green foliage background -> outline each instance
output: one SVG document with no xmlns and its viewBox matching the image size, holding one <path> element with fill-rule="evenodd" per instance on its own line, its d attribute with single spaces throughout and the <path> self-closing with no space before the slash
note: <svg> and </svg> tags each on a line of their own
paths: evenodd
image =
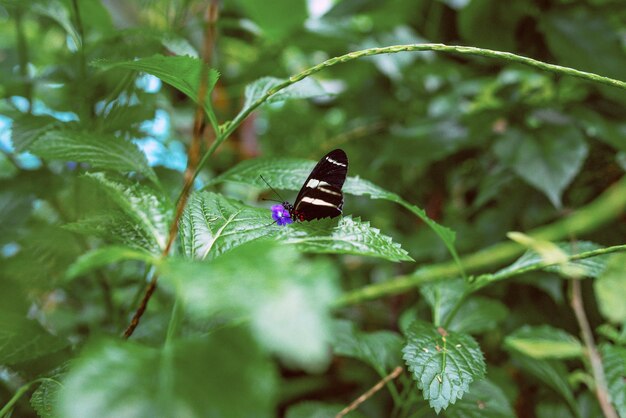
<svg viewBox="0 0 626 418">
<path fill-rule="evenodd" d="M 626 8 L 621 0 L 395 0 L 261 1 L 137 0 L 0 0 L 0 417 L 331 417 L 400 365 L 404 372 L 347 416 L 552 417 L 626 416 L 626 274 L 624 209 L 626 205 Z M 335 147 L 345 149 L 350 161 L 343 218 L 278 227 L 271 224 L 267 191 L 260 174 L 291 201 L 317 159 Z M 182 214 L 177 214 L 198 105 L 205 121 L 193 190 Z M 121 338 L 151 279 L 159 284 L 129 342 Z M 175 222 L 179 230 L 171 249 L 167 246 Z M 209 92 L 204 99 L 197 93 L 203 84 Z"/>
</svg>

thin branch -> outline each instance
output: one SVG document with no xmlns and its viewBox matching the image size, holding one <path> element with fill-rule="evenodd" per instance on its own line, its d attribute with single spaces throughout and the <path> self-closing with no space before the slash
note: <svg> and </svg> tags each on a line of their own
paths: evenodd
<svg viewBox="0 0 626 418">
<path fill-rule="evenodd" d="M 396 378 L 403 372 L 403 368 L 401 366 L 397 366 L 393 371 L 378 382 L 371 388 L 366 392 L 353 401 L 353 402 L 338 413 L 334 418 L 341 418 L 357 408 L 364 402 L 370 398 L 383 388 L 387 383 Z"/>
<path fill-rule="evenodd" d="M 162 252 L 161 257 L 164 258 L 168 255 L 178 232 L 178 225 L 188 199 L 195 178 L 194 174 L 196 171 L 200 155 L 201 140 L 205 124 L 205 113 L 202 104 L 204 103 L 208 93 L 208 85 L 207 81 L 208 71 L 208 65 L 203 65 L 201 75 L 197 99 L 197 105 L 194 118 L 192 141 L 188 151 L 188 161 L 184 176 L 184 182 L 180 196 L 177 203 L 174 217 L 171 224 L 166 245 Z M 129 338 L 137 327 L 142 316 L 156 288 L 158 279 L 158 274 L 154 273 L 146 289 L 143 297 L 130 323 L 124 332 L 124 338 Z M 212 50 L 210 45 L 211 35 L 211 24 L 206 23 L 216 14 L 212 10 L 213 1 L 207 7 L 207 11 L 205 15 L 205 28 L 203 42 L 203 60 L 205 64 Z"/>
<path fill-rule="evenodd" d="M 586 348 L 586 355 L 588 356 L 595 382 L 595 393 L 601 408 L 606 418 L 619 418 L 610 401 L 608 390 L 601 357 L 596 347 L 592 331 L 585 312 L 584 307 L 581 290 L 581 281 L 577 279 L 570 280 L 571 292 L 571 304 L 581 331 L 583 342 Z"/>
</svg>

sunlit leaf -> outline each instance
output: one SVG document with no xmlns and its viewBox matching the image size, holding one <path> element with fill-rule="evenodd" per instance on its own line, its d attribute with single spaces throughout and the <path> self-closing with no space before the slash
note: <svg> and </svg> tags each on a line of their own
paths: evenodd
<svg viewBox="0 0 626 418">
<path fill-rule="evenodd" d="M 583 353 L 583 348 L 581 344 L 575 337 L 560 329 L 545 325 L 532 327 L 528 326 L 522 327 L 506 337 L 505 344 L 508 347 L 528 356 L 538 359 L 558 358 L 556 359 L 579 358 Z"/>
<path fill-rule="evenodd" d="M 67 281 L 73 279 L 88 272 L 106 265 L 126 260 L 137 260 L 149 263 L 153 263 L 157 261 L 153 255 L 148 252 L 131 247 L 115 246 L 108 246 L 93 250 L 84 254 L 75 261 L 68 269 L 66 276 Z"/>
<path fill-rule="evenodd" d="M 594 288 L 596 296 L 598 300 L 598 306 L 602 315 L 614 323 L 624 323 L 626 320 L 626 304 L 623 302 L 626 301 L 626 254 L 615 254 L 610 257 L 605 270 L 594 282 Z"/>
</svg>

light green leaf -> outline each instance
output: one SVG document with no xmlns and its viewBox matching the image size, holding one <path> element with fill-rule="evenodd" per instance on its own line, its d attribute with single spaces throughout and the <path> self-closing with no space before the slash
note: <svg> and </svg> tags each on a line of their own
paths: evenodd
<svg viewBox="0 0 626 418">
<path fill-rule="evenodd" d="M 621 418 L 626 418 L 626 382 L 625 378 L 626 374 L 626 348 L 607 344 L 601 346 L 603 364 L 611 400 Z"/>
<path fill-rule="evenodd" d="M 446 411 L 446 418 L 512 418 L 516 417 L 515 413 L 504 393 L 497 385 L 486 379 L 476 381 L 472 384 L 467 394 L 460 400 Z"/>
<path fill-rule="evenodd" d="M 245 161 L 212 180 L 209 184 L 216 184 L 224 181 L 251 185 L 261 188 L 267 187 L 260 177 L 261 174 L 276 189 L 299 190 L 315 165 L 315 162 L 305 160 L 269 158 L 271 159 L 257 159 Z M 454 248 L 455 235 L 454 231 L 440 225 L 428 218 L 425 211 L 407 202 L 396 194 L 386 191 L 368 181 L 355 177 L 348 177 L 343 187 L 344 193 L 358 196 L 367 195 L 373 199 L 382 199 L 397 203 L 409 210 L 425 222 L 442 240 L 458 263 L 458 257 Z"/>
<path fill-rule="evenodd" d="M 624 323 L 626 320 L 626 304 L 623 302 L 626 301 L 626 254 L 614 254 L 608 260 L 605 271 L 594 281 L 594 288 L 596 296 L 598 300 L 598 306 L 604 317 L 613 322 L 618 323 Z"/>
<path fill-rule="evenodd" d="M 41 418 L 55 418 L 59 417 L 58 410 L 58 393 L 63 386 L 62 381 L 66 375 L 70 363 L 66 363 L 54 370 L 49 377 L 40 379 L 42 382 L 33 393 L 30 399 L 30 403 L 33 408 Z"/>
<path fill-rule="evenodd" d="M 480 334 L 494 329 L 507 318 L 509 312 L 507 307 L 502 303 L 496 300 L 484 297 L 476 296 L 472 296 L 463 303 L 448 326 L 448 330 L 472 334 Z"/>
<path fill-rule="evenodd" d="M 31 10 L 35 13 L 48 17 L 57 22 L 71 37 L 75 44 L 76 48 L 80 48 L 82 44 L 81 38 L 78 32 L 74 26 L 70 12 L 61 1 L 55 0 L 40 0 L 33 3 Z"/>
<path fill-rule="evenodd" d="M 198 105 L 198 98 L 200 82 L 203 72 L 207 76 L 207 88 L 205 100 L 202 104 L 209 117 L 214 118 L 211 101 L 211 93 L 219 77 L 219 73 L 215 70 L 205 66 L 200 59 L 188 56 L 165 56 L 156 54 L 150 57 L 141 58 L 127 61 L 111 61 L 101 60 L 93 62 L 92 65 L 105 69 L 116 68 L 123 68 L 147 73 L 157 77 L 166 83 L 172 86 L 186 95 Z"/>
<path fill-rule="evenodd" d="M 179 417 L 271 417 L 274 413 L 275 390 L 276 376 L 271 361 L 257 349 L 249 337 L 231 332 L 221 331 L 201 341 L 187 341 L 170 345 L 160 350 L 126 341 L 108 340 L 90 344 L 72 366 L 59 394 L 59 415 L 65 418 L 97 417 L 101 418 L 138 417 L 164 418 Z"/>
<path fill-rule="evenodd" d="M 475 340 L 469 335 L 458 333 L 448 333 L 429 324 L 417 320 L 408 330 L 407 343 L 403 350 L 403 357 L 425 399 L 429 401 L 430 406 L 438 413 L 461 398 L 469 390 L 471 382 L 481 379 L 485 373 L 485 362 L 481 351 Z"/>
<path fill-rule="evenodd" d="M 339 220 L 325 220 L 297 223 L 282 227 L 271 224 L 271 212 L 266 209 L 248 207 L 240 202 L 228 199 L 219 194 L 203 192 L 194 194 L 188 204 L 180 223 L 180 236 L 183 249 L 187 256 L 198 259 L 212 259 L 246 242 L 263 237 L 272 237 L 281 242 L 294 245 L 300 250 L 305 252 L 350 254 L 384 258 L 393 261 L 412 260 L 402 248 L 378 230 L 359 220 L 348 217 L 344 217 Z"/>
<path fill-rule="evenodd" d="M 99 134 L 82 131 L 60 130 L 52 130 L 43 135 L 28 148 L 33 154 L 48 159 L 88 163 L 93 169 L 103 169 L 124 172 L 137 171 L 156 183 L 158 181 L 144 154 L 139 150 L 135 144 L 114 135 Z"/>
<path fill-rule="evenodd" d="M 336 272 L 329 263 L 322 261 L 305 261 L 295 249 L 270 240 L 258 240 L 240 246 L 208 262 L 172 259 L 164 263 L 161 272 L 161 282 L 171 284 L 192 316 L 201 320 L 223 317 L 249 320 L 255 336 L 263 346 L 282 357 L 286 362 L 311 370 L 323 369 L 331 358 L 327 345 L 330 340 L 330 305 L 338 296 Z"/>
<path fill-rule="evenodd" d="M 533 132 L 532 136 L 513 129 L 507 131 L 506 137 L 496 144 L 494 150 L 499 159 L 527 183 L 541 191 L 547 196 L 555 207 L 560 208 L 562 193 L 579 171 L 588 153 L 588 146 L 582 134 L 574 124 L 568 125 L 550 125 Z"/>
<path fill-rule="evenodd" d="M 546 359 L 553 358 L 558 359 L 579 358 L 583 353 L 583 348 L 580 342 L 573 336 L 563 330 L 546 325 L 538 326 L 530 326 L 526 325 L 506 337 L 505 341 L 505 345 L 509 348 L 536 359 Z"/>
<path fill-rule="evenodd" d="M 112 214 L 111 221 L 125 222 L 119 226 L 124 229 L 133 228 L 140 230 L 137 235 L 148 236 L 149 242 L 145 249 L 153 253 L 158 254 L 165 248 L 168 236 L 170 220 L 173 215 L 173 210 L 169 201 L 162 195 L 153 189 L 138 184 L 124 183 L 111 180 L 102 173 L 89 173 L 85 176 L 92 181 L 95 185 L 103 190 L 118 207 L 124 218 Z M 73 228 L 81 228 L 78 224 Z"/>
<path fill-rule="evenodd" d="M 339 412 L 345 408 L 345 405 L 337 403 L 338 404 L 331 404 L 315 401 L 307 401 L 296 404 L 287 410 L 286 418 L 328 418 L 335 417 Z M 349 412 L 349 418 L 367 418 L 357 410 Z"/>
<path fill-rule="evenodd" d="M 332 346 L 336 355 L 344 356 L 358 359 L 368 364 L 375 370 L 384 376 L 398 365 L 401 360 L 400 356 L 403 340 L 398 334 L 388 331 L 369 332 L 369 333 L 359 331 L 351 321 L 339 320 L 334 323 L 333 338 Z"/>
<path fill-rule="evenodd" d="M 243 8 L 245 15 L 251 18 L 255 24 L 259 26 L 267 37 L 274 41 L 276 41 L 286 36 L 292 31 L 302 27 L 307 16 L 307 9 L 305 0 L 273 0 L 272 7 L 267 7 L 263 3 L 256 0 L 239 0 L 239 5 Z"/>
<path fill-rule="evenodd" d="M 9 365 L 23 362 L 35 359 L 44 355 L 58 351 L 69 344 L 66 340 L 52 335 L 43 328 L 37 321 L 28 319 L 23 315 L 17 312 L 2 310 L 0 313 L 0 364 L 5 364 Z"/>
<path fill-rule="evenodd" d="M 42 115 L 22 114 L 13 119 L 11 129 L 11 139 L 15 152 L 19 153 L 28 150 L 31 144 L 36 141 L 51 130 L 59 128 L 63 125 L 59 120 L 47 115 Z"/>
<path fill-rule="evenodd" d="M 136 248 L 120 246 L 108 246 L 96 249 L 81 255 L 68 269 L 66 273 L 66 280 L 71 280 L 86 273 L 106 265 L 115 263 L 126 260 L 136 260 L 151 264 L 158 262 L 158 259 L 148 252 Z"/>
</svg>

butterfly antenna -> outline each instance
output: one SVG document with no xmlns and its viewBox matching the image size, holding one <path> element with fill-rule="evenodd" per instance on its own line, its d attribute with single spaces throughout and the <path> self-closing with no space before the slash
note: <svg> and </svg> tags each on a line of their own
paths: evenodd
<svg viewBox="0 0 626 418">
<path fill-rule="evenodd" d="M 281 201 L 273 200 L 280 203 L 284 202 L 285 200 L 263 177 L 264 176 L 260 175 L 261 178 L 270 189 L 281 199 Z M 262 199 L 265 200 L 271 200 L 273 199 Z"/>
</svg>

